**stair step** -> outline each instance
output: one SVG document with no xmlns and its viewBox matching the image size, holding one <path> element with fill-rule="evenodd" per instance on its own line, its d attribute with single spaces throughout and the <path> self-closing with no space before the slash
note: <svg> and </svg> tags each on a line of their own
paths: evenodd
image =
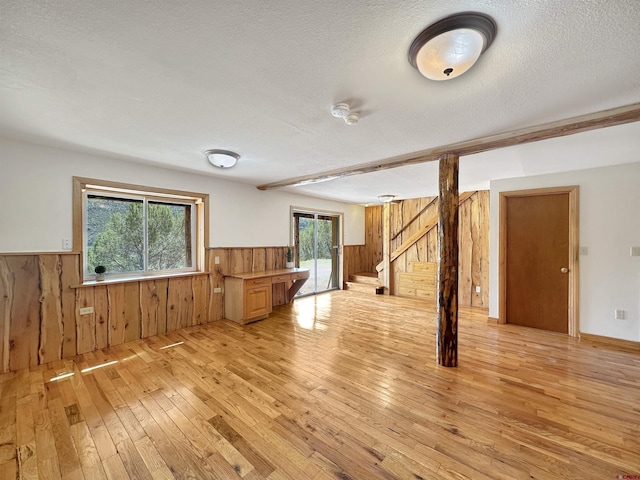
<svg viewBox="0 0 640 480">
<path fill-rule="evenodd" d="M 346 289 L 352 291 L 371 294 L 375 295 L 377 286 L 376 285 L 359 283 L 355 282 L 346 282 Z"/>
<path fill-rule="evenodd" d="M 373 285 L 380 286 L 380 284 L 377 273 L 365 272 L 358 272 L 360 273 L 350 274 L 349 277 L 349 281 L 357 283 Z"/>
</svg>

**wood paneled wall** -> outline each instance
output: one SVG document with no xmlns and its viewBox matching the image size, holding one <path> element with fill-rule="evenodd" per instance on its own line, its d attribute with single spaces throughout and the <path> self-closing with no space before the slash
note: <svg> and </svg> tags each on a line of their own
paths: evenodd
<svg viewBox="0 0 640 480">
<path fill-rule="evenodd" d="M 344 281 L 348 281 L 349 275 L 362 272 L 376 272 L 376 265 L 382 261 L 382 206 L 365 207 L 365 245 L 346 245 L 343 249 L 343 255 L 344 259 L 343 264 L 343 275 Z"/>
<path fill-rule="evenodd" d="M 460 206 L 459 213 L 459 277 L 458 300 L 460 306 L 465 306 L 489 308 L 489 226 L 490 222 L 489 209 L 490 196 L 488 189 L 476 193 Z M 480 286 L 480 293 L 475 292 L 476 286 Z"/>
<path fill-rule="evenodd" d="M 255 272 L 285 268 L 287 247 L 239 247 L 237 248 L 217 248 L 208 250 L 207 263 L 210 272 L 215 279 L 216 286 L 224 287 L 224 275 L 245 272 Z M 272 301 L 274 306 L 286 304 L 286 293 L 285 284 L 273 284 Z M 217 319 L 223 318 L 223 308 L 224 302 L 221 303 Z M 217 256 L 220 264 L 214 263 Z"/>
<path fill-rule="evenodd" d="M 369 271 L 369 264 L 366 260 L 367 256 L 367 245 L 345 245 L 343 248 L 343 276 L 344 282 L 349 281 L 349 275 Z"/>
<path fill-rule="evenodd" d="M 120 283 L 106 283 L 79 287 L 79 255 L 74 253 L 14 254 L 0 255 L 0 372 L 13 371 L 35 365 L 174 330 L 222 319 L 224 314 L 223 306 L 224 274 L 245 271 L 260 271 L 284 267 L 286 246 L 261 248 L 224 248 L 207 250 L 206 261 L 208 274 L 153 279 Z M 284 285 L 274 285 L 274 297 L 276 304 L 285 303 Z M 93 313 L 80 316 L 80 308 L 93 307 Z M 215 294 L 215 288 L 222 288 L 221 292 Z M 216 255 L 220 260 L 219 264 L 214 263 Z"/>
<path fill-rule="evenodd" d="M 420 298 L 434 302 L 437 302 L 437 287 L 436 283 L 437 277 L 437 263 L 433 262 L 411 262 L 409 272 L 399 272 L 398 277 L 397 288 L 400 296 Z"/>
<path fill-rule="evenodd" d="M 459 206 L 459 305 L 488 308 L 489 270 L 489 191 L 477 191 Z M 344 277 L 347 281 L 349 273 L 366 272 L 376 272 L 375 266 L 382 261 L 382 206 L 366 207 L 365 214 L 365 245 L 344 246 Z M 437 196 L 399 201 L 391 205 L 391 252 L 395 250 L 425 225 L 437 217 L 438 201 Z M 393 277 L 393 295 L 404 295 L 400 290 L 400 273 L 412 272 L 411 264 L 415 262 L 437 262 L 437 225 L 392 263 Z M 476 292 L 475 286 L 480 286 L 480 293 Z"/>
<path fill-rule="evenodd" d="M 459 206 L 459 284 L 458 297 L 459 305 L 488 308 L 489 270 L 489 191 L 477 191 Z M 436 197 L 403 200 L 391 206 L 391 251 L 395 250 L 408 238 L 419 230 L 421 226 L 437 216 L 438 202 Z M 401 255 L 392 264 L 394 279 L 393 295 L 399 295 L 399 273 L 411 272 L 411 262 L 437 262 L 437 225 Z M 476 293 L 475 286 L 480 286 L 480 293 Z"/>
<path fill-rule="evenodd" d="M 378 205 L 365 208 L 365 248 L 363 261 L 366 268 L 360 271 L 369 272 L 376 272 L 376 266 L 383 260 L 382 221 L 382 206 Z"/>
</svg>

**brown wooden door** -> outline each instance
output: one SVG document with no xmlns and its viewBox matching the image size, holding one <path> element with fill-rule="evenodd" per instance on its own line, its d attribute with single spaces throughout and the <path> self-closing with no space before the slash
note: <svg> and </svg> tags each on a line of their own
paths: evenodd
<svg viewBox="0 0 640 480">
<path fill-rule="evenodd" d="M 569 283 L 569 193 L 511 196 L 507 198 L 506 228 L 506 323 L 568 333 Z"/>
</svg>

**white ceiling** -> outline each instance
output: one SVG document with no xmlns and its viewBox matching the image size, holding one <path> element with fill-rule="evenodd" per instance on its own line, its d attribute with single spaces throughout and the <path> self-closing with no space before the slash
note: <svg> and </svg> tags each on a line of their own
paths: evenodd
<svg viewBox="0 0 640 480">
<path fill-rule="evenodd" d="M 299 0 L 257 1 L 99 0 L 0 0 L 0 136 L 162 165 L 256 185 L 348 166 L 629 104 L 640 102 L 640 0 L 439 0 L 423 1 Z M 488 180 L 640 161 L 640 122 L 462 158 L 460 170 L 460 189 L 488 188 Z M 494 43 L 468 73 L 447 82 L 433 82 L 424 78 L 407 62 L 407 51 L 414 37 L 428 25 L 448 15 L 463 11 L 477 11 L 493 16 L 499 28 Z M 389 193 L 408 198 L 436 193 L 436 164 L 423 164 L 290 189 L 299 193 L 359 203 L 373 202 L 378 194 Z M 211 148 L 231 149 L 243 155 L 237 166 L 229 171 L 213 170 L 201 152 Z M 348 100 L 362 115 L 359 125 L 349 127 L 329 114 L 331 104 Z"/>
</svg>

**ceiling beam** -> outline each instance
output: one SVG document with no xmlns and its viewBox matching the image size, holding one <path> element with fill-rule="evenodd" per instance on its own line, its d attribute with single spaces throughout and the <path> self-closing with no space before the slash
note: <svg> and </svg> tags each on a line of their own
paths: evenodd
<svg viewBox="0 0 640 480">
<path fill-rule="evenodd" d="M 284 180 L 258 186 L 258 190 L 268 190 L 288 186 L 299 186 L 317 183 L 349 176 L 375 172 L 395 168 L 439 160 L 443 154 L 452 154 L 458 156 L 466 156 L 492 150 L 564 136 L 619 125 L 640 121 L 640 102 L 629 105 L 610 109 L 531 127 L 524 128 L 498 134 L 456 143 L 393 157 L 377 161 Z"/>
</svg>

